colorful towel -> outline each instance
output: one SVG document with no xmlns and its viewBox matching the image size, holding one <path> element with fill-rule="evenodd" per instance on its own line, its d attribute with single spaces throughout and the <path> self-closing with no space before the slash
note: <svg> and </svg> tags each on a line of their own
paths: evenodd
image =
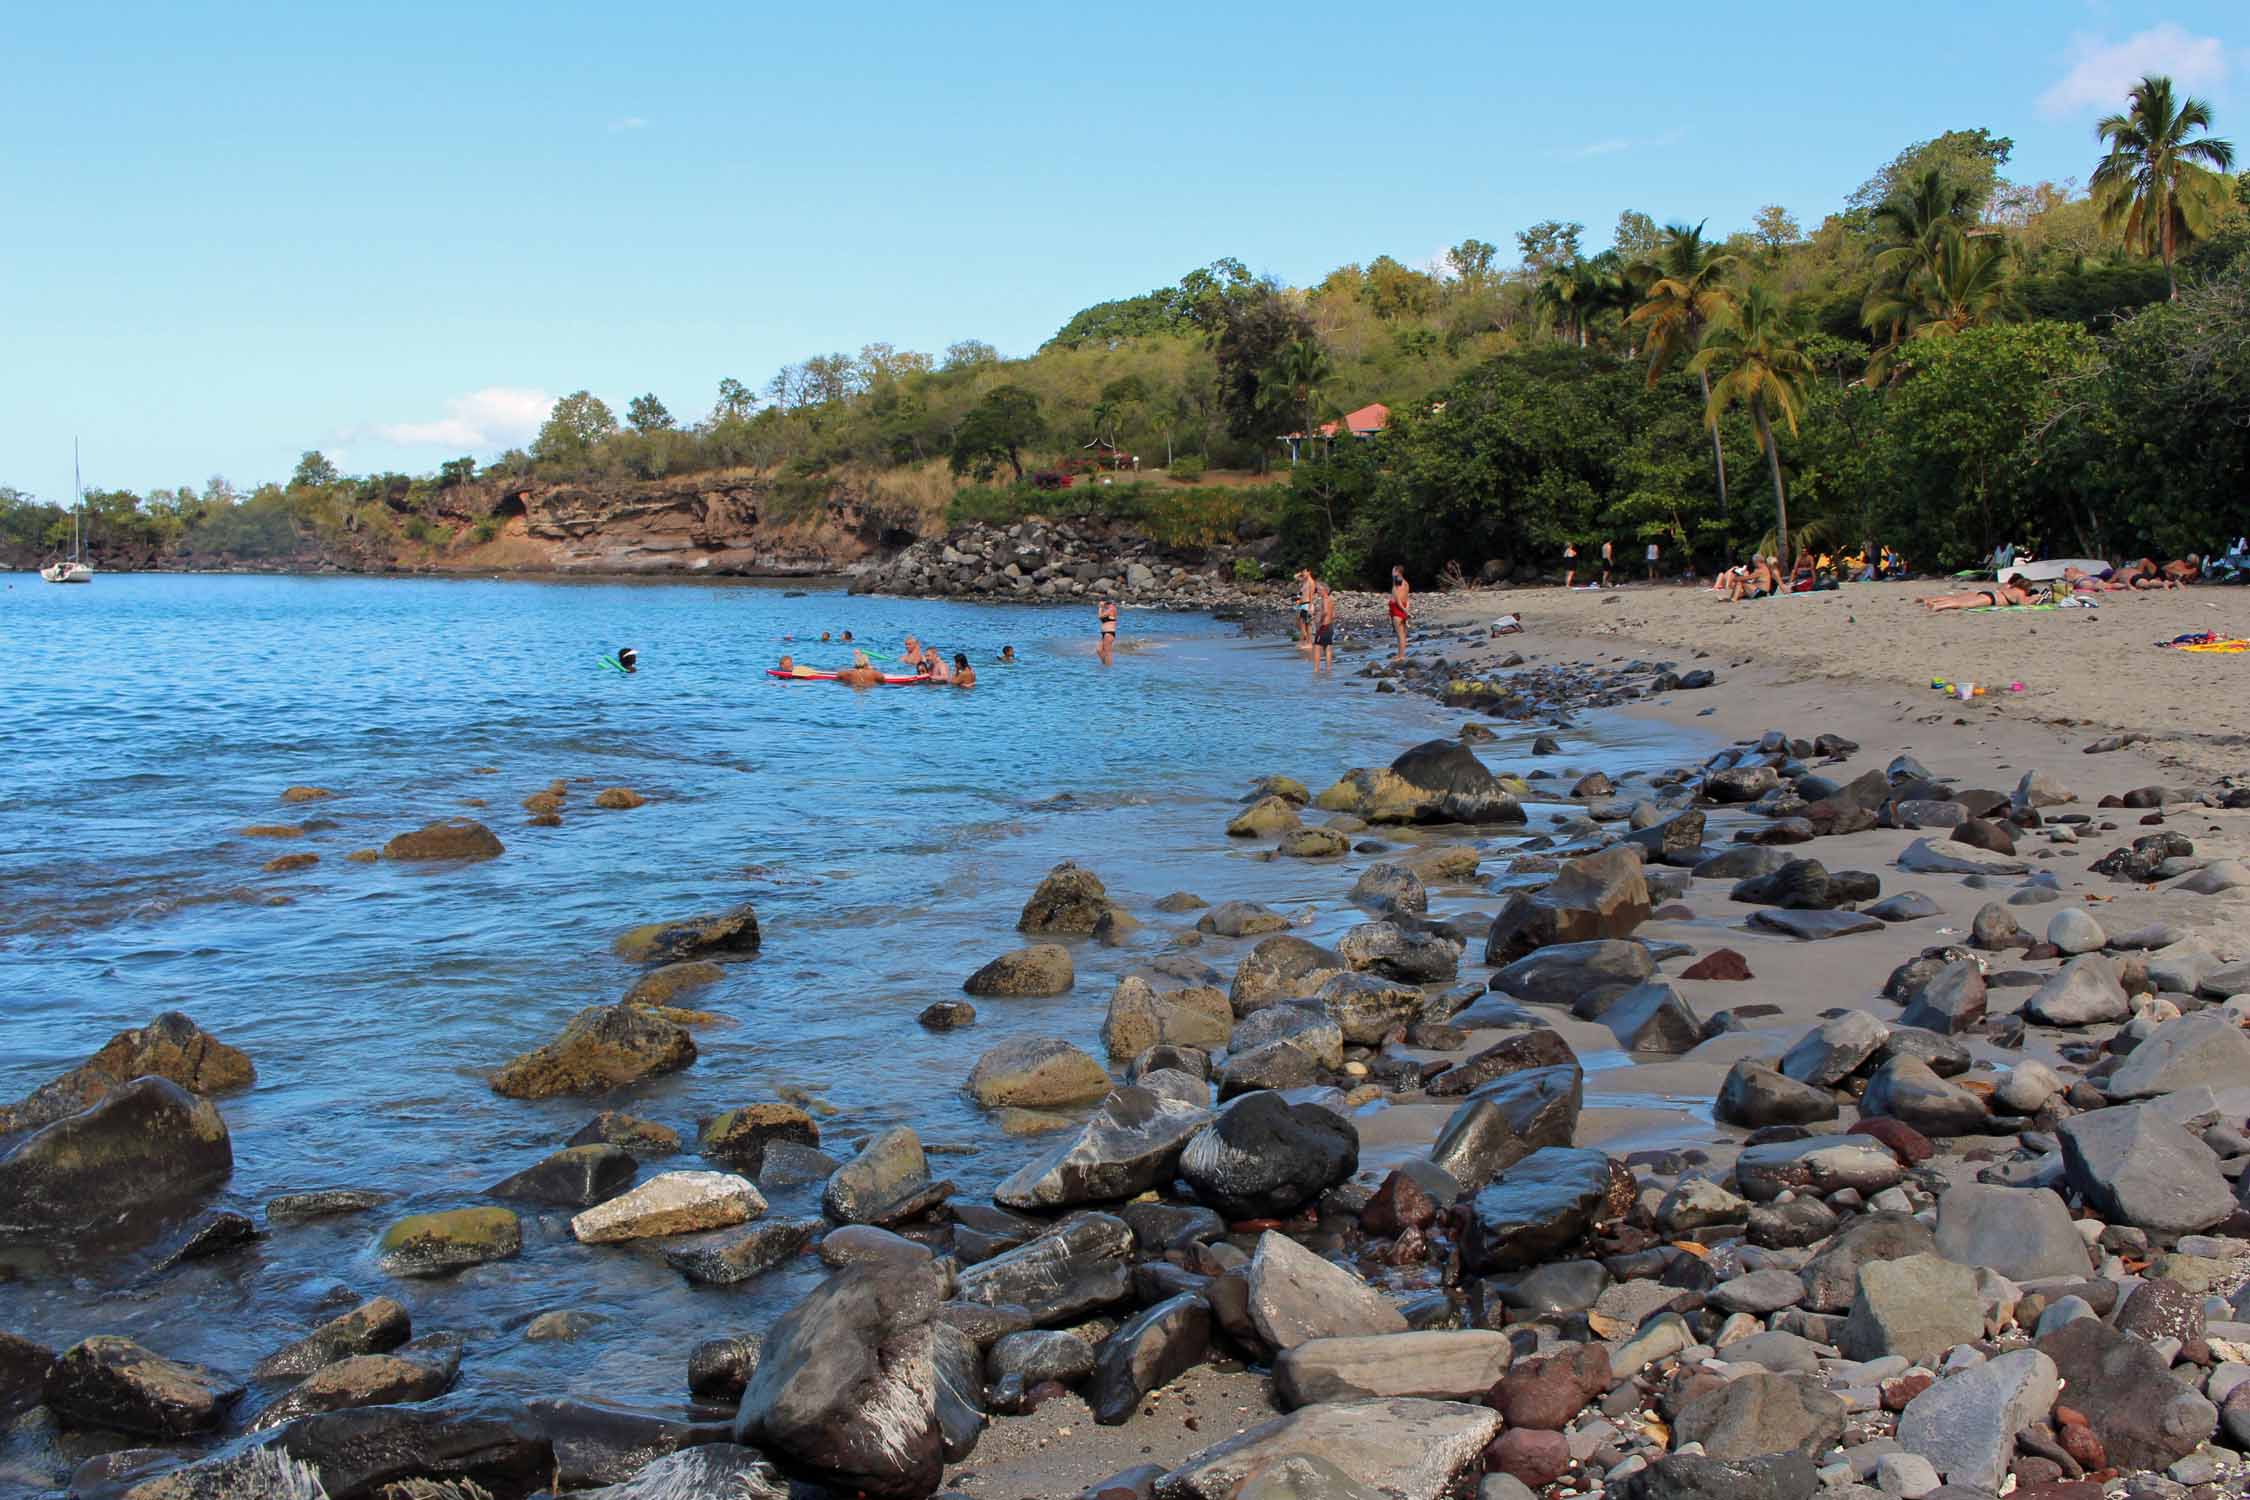
<svg viewBox="0 0 2250 1500">
<path fill-rule="evenodd" d="M 2250 639 L 2220 637 L 2214 632 L 2205 631 L 2180 635 L 2171 640 L 2156 643 L 2160 648 L 2203 653 L 2238 654 L 2250 653 Z"/>
</svg>

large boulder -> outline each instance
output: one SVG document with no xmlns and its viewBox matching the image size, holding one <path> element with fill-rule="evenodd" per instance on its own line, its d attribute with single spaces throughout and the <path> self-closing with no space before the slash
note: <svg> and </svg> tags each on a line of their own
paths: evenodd
<svg viewBox="0 0 2250 1500">
<path fill-rule="evenodd" d="M 554 1041 L 510 1060 L 490 1077 L 490 1087 L 501 1096 L 528 1099 L 602 1092 L 690 1066 L 698 1056 L 695 1042 L 684 1028 L 630 1005 L 602 1005 L 579 1010 Z"/>
<path fill-rule="evenodd" d="M 2164 1022 L 2141 1041 L 2103 1083 L 2112 1100 L 2131 1101 L 2195 1088 L 2230 1089 L 2250 1084 L 2250 1041 L 2232 1016 L 2215 1008 Z"/>
<path fill-rule="evenodd" d="M 2121 983 L 2117 963 L 2101 954 L 2088 954 L 2073 959 L 2038 987 L 2025 1003 L 2023 1012 L 2030 1020 L 2046 1026 L 2072 1027 L 2126 1020 L 2131 1006 Z"/>
<path fill-rule="evenodd" d="M 1214 1050 L 1227 1046 L 1235 1016 L 1226 996 L 1217 989 L 1199 986 L 1160 992 L 1139 976 L 1129 975 L 1119 980 L 1110 1000 L 1103 1027 L 1103 1041 L 1111 1058 L 1125 1062 L 1160 1043 Z"/>
<path fill-rule="evenodd" d="M 902 1264 L 848 1266 L 799 1301 L 773 1328 L 735 1418 L 734 1439 L 761 1451 L 792 1476 L 889 1500 L 919 1500 L 935 1491 L 944 1471 L 943 1441 L 938 1421 L 932 1319 L 944 1294 L 935 1266 Z"/>
<path fill-rule="evenodd" d="M 151 1076 L 164 1078 L 191 1094 L 208 1096 L 247 1087 L 255 1080 L 255 1069 L 247 1055 L 208 1034 L 181 1012 L 164 1012 L 147 1025 L 118 1032 L 84 1063 L 44 1085 L 11 1106 L 0 1107 L 0 1135 L 35 1129 L 86 1109 L 136 1077 Z"/>
<path fill-rule="evenodd" d="M 1133 1232 L 1123 1220 L 1104 1212 L 1084 1212 L 1068 1217 L 1027 1242 L 961 1270 L 956 1299 L 986 1307 L 1022 1307 L 1034 1326 L 1065 1324 L 1127 1299 L 1132 1291 Z"/>
<path fill-rule="evenodd" d="M 761 946 L 761 932 L 755 912 L 750 903 L 743 903 L 723 912 L 637 926 L 623 933 L 613 943 L 613 952 L 631 961 L 657 964 L 733 958 L 755 954 Z"/>
<path fill-rule="evenodd" d="M 1521 823 L 1526 817 L 1510 789 L 1482 763 L 1468 746 L 1454 739 L 1435 739 L 1409 749 L 1392 761 L 1390 772 L 1426 795 L 1426 806 L 1414 821 L 1482 824 Z"/>
<path fill-rule="evenodd" d="M 1925 1459 L 1964 1493 L 1996 1493 L 2015 1457 L 2015 1434 L 2046 1420 L 2060 1391 L 2055 1361 L 2038 1349 L 2020 1349 L 1969 1367 L 1931 1385 L 1912 1398 L 1899 1417 L 1897 1435 L 1900 1447 Z"/>
<path fill-rule="evenodd" d="M 1184 1292 L 1144 1309 L 1099 1344 L 1085 1396 L 1098 1424 L 1121 1425 L 1137 1412 L 1144 1397 L 1204 1360 L 1209 1351 L 1212 1319 L 1209 1303 L 1196 1292 Z"/>
<path fill-rule="evenodd" d="M 1238 1096 L 1189 1140 L 1179 1160 L 1179 1173 L 1197 1200 L 1231 1220 L 1287 1216 L 1350 1176 L 1358 1165 L 1358 1135 L 1349 1120 L 1313 1104 L 1292 1104 L 1271 1090 Z"/>
<path fill-rule="evenodd" d="M 1228 999 L 1238 1018 L 1283 1001 L 1309 998 L 1326 978 L 1348 968 L 1341 956 L 1333 951 L 1287 933 L 1264 937 L 1236 967 Z"/>
<path fill-rule="evenodd" d="M 638 1163 L 631 1153 L 620 1147 L 603 1143 L 566 1147 L 495 1184 L 488 1192 L 495 1197 L 577 1208 L 591 1206 L 628 1189 L 637 1174 Z"/>
<path fill-rule="evenodd" d="M 206 1368 L 164 1358 L 123 1337 L 95 1336 L 68 1349 L 45 1372 L 43 1402 L 64 1425 L 173 1441 L 216 1429 L 243 1389 Z"/>
<path fill-rule="evenodd" d="M 1294 831 L 1304 826 L 1295 804 L 1276 796 L 1266 796 L 1260 798 L 1228 822 L 1225 832 L 1229 837 L 1242 838 L 1270 837 Z"/>
<path fill-rule="evenodd" d="M 310 1333 L 259 1361 L 251 1373 L 260 1380 L 306 1375 L 323 1365 L 348 1356 L 386 1352 L 406 1343 L 411 1336 L 411 1321 L 405 1309 L 390 1298 L 375 1298 L 313 1329 Z"/>
<path fill-rule="evenodd" d="M 1633 987 L 1602 1008 L 1599 1017 L 1625 1051 L 1638 1053 L 1683 1054 L 1698 1046 L 1703 1037 L 1703 1023 L 1689 1003 L 1669 982 L 1653 981 Z"/>
<path fill-rule="evenodd" d="M 385 858 L 404 861 L 479 860 L 496 857 L 504 852 L 504 846 L 486 825 L 466 817 L 452 817 L 431 822 L 416 830 L 396 835 L 383 846 L 382 853 Z"/>
<path fill-rule="evenodd" d="M 1323 1007 L 1289 1004 L 1270 1006 L 1247 1017 L 1237 1026 L 1231 1042 L 1232 1050 L 1220 1068 L 1217 1079 L 1221 1096 L 1227 1099 L 1251 1092 L 1311 1085 L 1343 1064 L 1343 1032 Z"/>
<path fill-rule="evenodd" d="M 1832 1092 L 1801 1082 L 1752 1059 L 1740 1059 L 1730 1068 L 1714 1101 L 1714 1118 L 1721 1123 L 1754 1129 L 1772 1125 L 1810 1124 L 1837 1118 L 1841 1110 Z"/>
<path fill-rule="evenodd" d="M 1887 1040 L 1891 1028 L 1866 1011 L 1852 1009 L 1830 1018 L 1799 1040 L 1781 1060 L 1779 1071 L 1791 1079 L 1818 1088 L 1834 1088 L 1860 1069 Z"/>
<path fill-rule="evenodd" d="M 400 1276 L 438 1276 L 495 1260 L 510 1259 L 520 1252 L 522 1241 L 521 1222 L 513 1211 L 495 1207 L 481 1206 L 409 1215 L 396 1221 L 385 1230 L 377 1245 L 377 1265 L 388 1274 Z"/>
<path fill-rule="evenodd" d="M 1859 1285 L 1839 1343 L 1847 1358 L 1868 1361 L 1896 1355 L 1912 1363 L 1934 1367 L 1954 1345 L 1973 1342 L 1984 1335 L 1983 1304 L 1972 1268 L 1928 1253 L 1867 1264 L 1861 1268 Z"/>
<path fill-rule="evenodd" d="M 1041 944 L 1000 954 L 975 971 L 963 984 L 964 992 L 977 997 L 1042 998 L 1066 994 L 1075 982 L 1074 966 L 1068 949 L 1056 944 Z"/>
<path fill-rule="evenodd" d="M 1792 1452 L 1820 1458 L 1843 1437 L 1846 1408 L 1843 1400 L 1817 1385 L 1795 1377 L 1761 1372 L 1744 1375 L 1688 1401 L 1677 1413 L 1673 1437 L 1680 1443 L 1699 1442 L 1708 1456 L 1725 1461 L 1752 1459 L 1768 1454 Z"/>
<path fill-rule="evenodd" d="M 1275 1393 L 1283 1405 L 1292 1409 L 1317 1403 L 1400 1396 L 1457 1401 L 1478 1401 L 1508 1372 L 1514 1348 L 1504 1332 L 1481 1330 L 1431 1330 L 1344 1336 L 1319 1336 L 1285 1348 L 1273 1364 Z"/>
<path fill-rule="evenodd" d="M 1480 1471 L 1483 1451 L 1501 1427 L 1499 1414 L 1483 1406 L 1406 1398 L 1318 1403 L 1260 1424 L 1203 1451 L 1154 1481 L 1153 1500 L 1238 1500 L 1253 1479 L 1280 1468 L 1286 1462 L 1315 1462 L 1389 1500 L 1441 1500 L 1458 1492 L 1458 1483 Z M 1312 1469 L 1302 1496 L 1358 1500 L 1326 1473 Z"/>
<path fill-rule="evenodd" d="M 986 1051 L 972 1068 L 966 1087 L 979 1104 L 989 1108 L 1013 1105 L 1034 1108 L 1079 1103 L 1102 1097 L 1113 1085 L 1099 1062 L 1063 1038 L 1050 1036 L 1016 1038 Z"/>
<path fill-rule="evenodd" d="M 2080 1114 L 2063 1122 L 2060 1131 L 2066 1182 L 2101 1218 L 2166 1235 L 2200 1232 L 2232 1214 L 2235 1198 L 2210 1146 L 2149 1106 L 2121 1105 Z"/>
<path fill-rule="evenodd" d="M 1822 1313 L 1844 1313 L 1854 1301 L 1862 1271 L 1871 1264 L 1933 1253 L 1937 1245 L 1930 1229 L 1910 1215 L 1896 1212 L 1872 1212 L 1850 1219 L 1799 1272 L 1805 1289 L 1803 1306 Z"/>
<path fill-rule="evenodd" d="M 2112 1465 L 2125 1470 L 2162 1469 L 2190 1453 L 2215 1433 L 2218 1410 L 2193 1387 L 2170 1374 L 2169 1359 L 2144 1340 L 2119 1331 L 2097 1318 L 2079 1318 L 2037 1340 L 2037 1352 L 2051 1359 L 2064 1387 L 2066 1403 L 2085 1417 Z"/>
<path fill-rule="evenodd" d="M 1475 1275 L 1514 1270 L 1542 1263 L 1585 1236 L 1601 1218 L 1613 1181 L 1608 1157 L 1598 1150 L 1548 1146 L 1530 1154 L 1460 1205 L 1460 1253 L 1464 1269 Z"/>
<path fill-rule="evenodd" d="M 1989 1109 L 1980 1095 L 1940 1077 L 1926 1062 L 1909 1054 L 1890 1057 L 1870 1078 L 1859 1106 L 1864 1117 L 1886 1116 L 1902 1121 L 1927 1136 L 1943 1137 L 1979 1133 L 1989 1126 Z"/>
<path fill-rule="evenodd" d="M 950 1186 L 932 1181 L 926 1155 L 916 1134 L 910 1127 L 896 1126 L 878 1133 L 848 1162 L 835 1169 L 825 1181 L 822 1208 L 829 1218 L 842 1225 L 888 1225 L 905 1221 L 927 1211 L 947 1195 Z"/>
<path fill-rule="evenodd" d="M 444 1394 L 452 1386 L 460 1360 L 459 1344 L 448 1343 L 423 1351 L 351 1355 L 322 1366 L 262 1409 L 249 1425 L 249 1431 L 267 1431 L 310 1414 L 368 1406 L 424 1401 Z"/>
<path fill-rule="evenodd" d="M 1349 1271 L 1325 1259 L 1278 1232 L 1269 1230 L 1261 1236 L 1247 1272 L 1248 1312 L 1263 1341 L 1279 1352 L 1313 1339 L 1403 1333 L 1409 1325 L 1394 1303 Z"/>
<path fill-rule="evenodd" d="M 1005 1207 L 1034 1211 L 1129 1198 L 1170 1181 L 1188 1139 L 1210 1119 L 1209 1110 L 1133 1086 L 1112 1091 L 1082 1128 L 1044 1155 L 1024 1165 L 994 1189 L 994 1200 Z"/>
<path fill-rule="evenodd" d="M 1771 1202 L 1785 1192 L 1811 1191 L 1822 1196 L 1850 1187 L 1866 1196 L 1898 1183 L 1905 1171 L 1897 1156 L 1871 1136 L 1855 1134 L 1847 1136 L 1814 1136 L 1806 1139 L 1769 1142 L 1747 1147 L 1738 1155 L 1735 1170 L 1739 1194 L 1755 1203 Z"/>
<path fill-rule="evenodd" d="M 1700 862 L 1707 817 L 1702 810 L 1689 808 L 1649 826 L 1627 833 L 1624 841 L 1640 848 L 1649 862 L 1671 864 L 1687 863 L 1691 866 Z"/>
<path fill-rule="evenodd" d="M 1420 989 L 1408 983 L 1367 973 L 1348 972 L 1332 976 L 1321 984 L 1313 997 L 1336 1023 L 1345 1043 L 1373 1047 L 1421 1017 L 1427 999 Z"/>
<path fill-rule="evenodd" d="M 1537 949 L 1556 944 L 1627 938 L 1650 914 L 1652 905 L 1638 852 L 1621 846 L 1565 861 L 1550 884 L 1535 893 L 1515 893 L 1494 919 L 1486 937 L 1485 962 L 1492 965 L 1506 964 Z"/>
<path fill-rule="evenodd" d="M 1066 860 L 1051 869 L 1028 900 L 1019 917 L 1018 930 L 1025 933 L 1082 936 L 1091 935 L 1113 905 L 1102 882 L 1092 872 Z"/>
<path fill-rule="evenodd" d="M 1938 1199 L 1936 1253 L 1964 1266 L 1984 1266 L 2016 1282 L 2055 1278 L 2084 1279 L 2092 1270 L 2088 1249 L 2062 1199 L 2050 1189 L 1963 1183 L 1948 1188 Z"/>
<path fill-rule="evenodd" d="M 582 1244 L 607 1243 L 731 1227 L 762 1215 L 767 1203 L 754 1185 L 745 1178 L 733 1174 L 705 1171 L 682 1171 L 659 1174 L 622 1195 L 579 1213 L 570 1222 L 571 1234 Z"/>
<path fill-rule="evenodd" d="M 1572 1146 L 1583 1103 L 1583 1073 L 1573 1062 L 1508 1075 L 1477 1087 L 1446 1122 L 1429 1153 L 1429 1160 L 1445 1170 L 1462 1188 L 1472 1190 L 1485 1186 L 1536 1150 Z"/>
<path fill-rule="evenodd" d="M 82 1230 L 180 1206 L 228 1179 L 234 1163 L 226 1124 L 213 1104 L 160 1077 L 143 1077 L 112 1090 L 87 1109 L 43 1127 L 0 1157 L 0 1232 L 41 1233 Z"/>
<path fill-rule="evenodd" d="M 785 1102 L 766 1102 L 721 1112 L 700 1122 L 698 1149 L 700 1154 L 754 1177 L 762 1167 L 767 1149 L 777 1141 L 817 1147 L 822 1139 L 817 1125 L 805 1110 Z"/>
<path fill-rule="evenodd" d="M 1900 1019 L 1901 1025 L 1926 1029 L 1948 1036 L 1966 1031 L 1985 1018 L 1987 1006 L 1987 984 L 1981 963 L 1971 957 L 1949 962 L 1916 987 Z"/>
<path fill-rule="evenodd" d="M 1456 975 L 1462 946 L 1457 940 L 1432 933 L 1408 930 L 1392 922 L 1363 923 L 1347 931 L 1336 945 L 1339 954 L 1353 971 L 1371 972 L 1408 983 L 1424 983 L 1448 980 Z"/>
<path fill-rule="evenodd" d="M 1634 941 L 1605 939 L 1552 945 L 1537 950 L 1502 967 L 1491 980 L 1491 988 L 1528 1002 L 1566 1005 L 1596 1015 L 1599 1006 L 1652 977 L 1656 969 L 1647 947 Z"/>
<path fill-rule="evenodd" d="M 1560 1033 L 1545 1027 L 1508 1035 L 1427 1081 L 1425 1091 L 1436 1098 L 1463 1095 L 1506 1076 L 1534 1069 L 1578 1064 L 1575 1054 Z"/>
</svg>

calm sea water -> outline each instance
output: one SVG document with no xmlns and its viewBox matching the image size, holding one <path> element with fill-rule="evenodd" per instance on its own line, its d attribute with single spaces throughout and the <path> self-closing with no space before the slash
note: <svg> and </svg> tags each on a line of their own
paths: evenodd
<svg viewBox="0 0 2250 1500">
<path fill-rule="evenodd" d="M 373 1266 L 372 1239 L 396 1212 L 458 1205 L 552 1149 L 604 1104 L 664 1120 L 689 1139 L 690 1153 L 643 1169 L 690 1168 L 696 1118 L 800 1088 L 822 1103 L 831 1150 L 899 1122 L 948 1150 L 932 1166 L 976 1194 L 1039 1148 L 998 1134 L 959 1091 L 976 1055 L 1012 1034 L 1061 1033 L 1094 1050 L 1113 977 L 1162 948 L 1170 932 L 1155 921 L 1125 949 L 1080 948 L 1078 989 L 1060 1000 L 984 1001 L 973 1029 L 935 1035 L 914 1017 L 1016 937 L 1019 906 L 1050 864 L 1077 857 L 1141 916 L 1168 890 L 1262 900 L 1301 914 L 1316 938 L 1361 919 L 1341 901 L 1349 873 L 1253 859 L 1221 830 L 1251 777 L 1285 771 L 1315 787 L 1457 725 L 1460 715 L 1340 679 L 1315 681 L 1289 645 L 1200 617 L 1129 612 L 1116 665 L 1094 660 L 1091 611 L 877 599 L 761 586 L 113 576 L 63 589 L 21 575 L 0 598 L 0 794 L 1 1096 L 13 1098 L 79 1061 L 115 1031 L 177 1008 L 256 1060 L 255 1089 L 222 1101 L 238 1163 L 222 1204 L 250 1212 L 274 1193 L 328 1186 L 385 1187 L 401 1202 L 369 1215 L 281 1229 L 250 1252 L 152 1277 L 164 1248 L 61 1265 L 16 1248 L 20 1281 L 0 1281 L 0 1326 L 58 1344 L 106 1331 L 237 1372 L 357 1294 L 400 1298 L 421 1330 L 471 1333 L 463 1386 L 677 1406 L 693 1341 L 764 1324 L 809 1281 L 813 1261 L 730 1291 L 687 1288 L 652 1248 L 577 1247 L 561 1213 L 528 1213 L 522 1258 L 435 1282 L 394 1282 Z M 746 901 L 760 911 L 765 951 L 687 1001 L 731 1018 L 697 1033 L 702 1059 L 689 1071 L 601 1100 L 511 1101 L 488 1091 L 488 1069 L 551 1038 L 578 1008 L 617 999 L 638 972 L 609 953 L 620 929 Z M 979 663 L 975 692 L 778 683 L 762 675 L 783 648 L 814 664 L 843 660 L 818 634 L 848 628 L 895 658 L 906 630 Z M 344 854 L 456 813 L 485 820 L 508 846 L 504 857 L 465 867 L 346 863 Z M 1669 764 L 1683 749 L 1644 726 L 1598 725 L 1604 767 Z M 575 1344 L 526 1342 L 529 1319 L 565 1307 L 604 1319 Z M 559 777 L 574 783 L 563 827 L 528 828 L 518 800 Z M 640 791 L 645 808 L 596 812 L 592 792 L 613 784 Z M 264 861 L 300 849 L 322 856 L 311 870 L 269 876 Z M 334 799 L 284 808 L 279 792 L 301 782 L 335 789 Z M 243 837 L 240 829 L 282 821 L 308 828 L 300 840 Z M 810 1213 L 818 1189 L 775 1195 L 774 1213 Z M 631 678 L 598 660 L 623 644 L 641 652 Z M 1507 766 L 1522 747 L 1509 737 L 1486 757 Z M 992 665 L 1009 642 L 1022 665 Z"/>
</svg>

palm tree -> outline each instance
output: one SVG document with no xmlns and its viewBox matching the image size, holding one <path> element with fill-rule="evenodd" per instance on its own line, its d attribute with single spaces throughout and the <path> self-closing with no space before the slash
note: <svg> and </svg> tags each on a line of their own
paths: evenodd
<svg viewBox="0 0 2250 1500">
<path fill-rule="evenodd" d="M 1296 411 L 1298 430 L 1310 437 L 1314 409 L 1318 391 L 1333 376 L 1333 366 L 1325 349 L 1315 337 L 1301 337 L 1282 347 L 1263 374 L 1263 384 L 1284 394 L 1285 401 Z"/>
<path fill-rule="evenodd" d="M 1759 285 L 1752 285 L 1728 315 L 1710 326 L 1690 367 L 1700 373 L 1718 371 L 1705 407 L 1706 424 L 1714 427 L 1727 408 L 1746 403 L 1769 461 L 1775 496 L 1779 556 L 1785 568 L 1791 561 L 1785 490 L 1769 413 L 1778 411 L 1794 437 L 1805 383 L 1815 372 L 1805 351 L 1796 312 Z"/>
<path fill-rule="evenodd" d="M 1932 261 L 1889 297 L 1867 304 L 1870 316 L 1916 338 L 1948 335 L 1993 322 L 2012 320 L 2023 310 L 2009 281 L 2016 257 L 2012 246 L 1995 235 L 1970 236 L 1951 224 L 1940 225 Z M 1892 349 L 1884 349 L 1870 362 L 1869 379 L 1874 381 Z"/>
<path fill-rule="evenodd" d="M 1929 168 L 1912 181 L 1905 192 L 1884 201 L 1871 215 L 1871 227 L 1877 238 L 1870 248 L 1874 276 L 1861 310 L 1864 326 L 1886 336 L 1871 364 L 1868 377 L 1871 385 L 1908 331 L 1907 310 L 1913 305 L 1909 289 L 1917 278 L 1925 276 L 1936 262 L 1947 229 L 1961 232 L 1978 202 L 1976 189 L 1949 181 L 1939 168 Z"/>
<path fill-rule="evenodd" d="M 2094 169 L 2090 183 L 2105 233 L 2122 227 L 2125 238 L 2162 257 L 2172 300 L 2179 299 L 2174 263 L 2180 240 L 2204 237 L 2210 230 L 2213 210 L 2225 200 L 2226 184 L 2219 174 L 2231 168 L 2235 154 L 2230 142 L 2208 136 L 2190 140 L 2191 132 L 2210 130 L 2213 115 L 2208 102 L 2190 96 L 2176 101 L 2169 77 L 2145 76 L 2130 92 L 2127 111 L 2101 119 L 2096 128 L 2098 138 L 2108 143 L 2108 153 Z"/>
<path fill-rule="evenodd" d="M 1645 289 L 1645 300 L 1630 314 L 1629 323 L 1644 325 L 1649 355 L 1648 384 L 1652 387 L 1681 352 L 1697 346 L 1705 329 L 1731 311 L 1734 294 L 1726 278 L 1736 269 L 1737 257 L 1703 240 L 1703 221 L 1692 227 L 1675 223 L 1666 226 L 1664 246 L 1649 269 L 1656 273 Z M 1717 425 L 1711 427 L 1721 518 L 1727 514 L 1727 491 L 1723 444 Z M 1706 406 L 1712 396 L 1708 374 L 1698 371 Z"/>
</svg>

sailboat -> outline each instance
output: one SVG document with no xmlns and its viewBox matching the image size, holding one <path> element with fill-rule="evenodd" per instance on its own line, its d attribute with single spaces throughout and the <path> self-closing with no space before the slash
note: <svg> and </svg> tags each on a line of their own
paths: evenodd
<svg viewBox="0 0 2250 1500">
<path fill-rule="evenodd" d="M 83 499 L 79 473 L 77 449 L 74 442 L 74 483 L 73 532 L 71 552 L 69 558 L 56 561 L 39 570 L 43 581 L 60 584 L 75 583 L 79 584 L 90 583 L 94 570 L 82 553 L 81 522 Z"/>
</svg>

